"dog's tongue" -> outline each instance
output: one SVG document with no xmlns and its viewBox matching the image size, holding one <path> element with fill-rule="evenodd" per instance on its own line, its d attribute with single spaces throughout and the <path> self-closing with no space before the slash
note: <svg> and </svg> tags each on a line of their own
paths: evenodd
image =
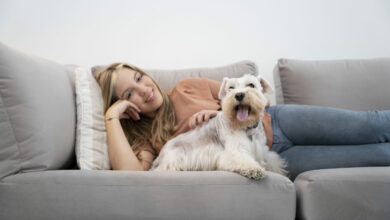
<svg viewBox="0 0 390 220">
<path fill-rule="evenodd" d="M 248 107 L 240 106 L 239 107 L 237 113 L 237 115 L 236 116 L 239 121 L 245 121 L 248 117 Z"/>
</svg>

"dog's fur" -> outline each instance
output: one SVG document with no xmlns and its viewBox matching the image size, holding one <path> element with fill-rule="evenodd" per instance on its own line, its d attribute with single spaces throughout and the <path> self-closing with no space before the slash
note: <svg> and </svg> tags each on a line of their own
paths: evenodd
<svg viewBox="0 0 390 220">
<path fill-rule="evenodd" d="M 207 123 L 197 127 L 193 130 L 182 134 L 168 141 L 152 165 L 151 170 L 221 170 L 235 172 L 247 177 L 255 179 L 263 178 L 266 174 L 266 169 L 286 176 L 286 162 L 281 158 L 275 152 L 269 151 L 266 145 L 266 139 L 261 120 L 264 114 L 264 110 L 267 103 L 266 93 L 271 93 L 272 89 L 268 82 L 262 78 L 251 75 L 246 75 L 240 78 L 224 78 L 219 93 L 219 97 L 222 102 L 222 112 L 219 113 Z"/>
</svg>

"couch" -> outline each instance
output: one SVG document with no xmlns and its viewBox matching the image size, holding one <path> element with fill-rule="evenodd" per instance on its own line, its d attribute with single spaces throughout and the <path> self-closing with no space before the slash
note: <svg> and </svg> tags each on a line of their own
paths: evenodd
<svg viewBox="0 0 390 220">
<path fill-rule="evenodd" d="M 74 67 L 59 64 L 52 61 L 26 54 L 1 43 L 0 45 L 0 219 L 170 219 L 263 219 L 267 220 L 302 219 L 388 219 L 390 215 L 386 205 L 390 202 L 390 176 L 389 163 L 381 162 L 382 167 L 363 167 L 328 169 L 313 167 L 298 169 L 298 161 L 290 160 L 293 167 L 292 173 L 298 177 L 291 179 L 269 172 L 266 178 L 259 181 L 251 180 L 233 173 L 218 171 L 188 172 L 158 172 L 95 170 L 79 170 L 75 155 L 77 115 L 74 75 Z M 173 70 L 147 70 L 166 89 L 179 79 L 190 77 L 206 77 L 219 80 L 224 76 L 237 76 L 248 73 L 256 75 L 258 71 L 254 62 L 245 61 L 220 67 Z M 305 91 L 292 87 L 298 84 L 289 82 L 307 71 L 296 71 L 291 67 L 298 63 L 312 65 L 311 61 L 282 60 L 275 66 L 275 86 L 278 103 L 311 104 L 304 101 L 310 99 L 288 100 L 301 91 L 305 96 L 316 88 L 309 88 Z M 389 59 L 379 61 L 379 72 L 389 73 Z M 351 62 L 352 67 L 361 68 L 355 61 Z M 388 74 L 378 81 L 383 83 Z M 289 160 L 289 154 L 283 156 Z M 298 75 L 283 70 L 290 70 Z M 380 87 L 388 92 L 387 87 Z"/>
<path fill-rule="evenodd" d="M 296 199 L 294 184 L 287 178 L 277 174 L 269 173 L 268 177 L 260 181 L 254 181 L 233 173 L 220 171 L 200 172 L 156 172 L 97 170 L 78 170 L 75 156 L 77 113 L 73 66 L 66 66 L 44 59 L 29 55 L 0 43 L 0 216 L 0 220 L 31 219 L 143 219 L 263 219 L 274 220 L 295 219 Z M 161 70 L 152 70 L 154 77 L 165 89 L 172 83 L 182 78 L 207 76 L 220 81 L 224 75 L 233 76 L 257 72 L 256 66 L 251 62 L 242 62 L 218 68 L 203 68 L 167 71 Z"/>
</svg>

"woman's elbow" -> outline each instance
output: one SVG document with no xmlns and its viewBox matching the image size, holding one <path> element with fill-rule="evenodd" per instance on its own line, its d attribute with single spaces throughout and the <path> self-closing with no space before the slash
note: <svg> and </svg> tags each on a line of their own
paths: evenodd
<svg viewBox="0 0 390 220">
<path fill-rule="evenodd" d="M 112 169 L 114 170 L 121 171 L 145 171 L 144 168 L 140 167 L 142 168 L 138 167 L 130 167 L 132 168 L 124 167 L 120 167 L 116 169 Z"/>
<path fill-rule="evenodd" d="M 112 166 L 113 171 L 114 170 L 123 171 L 144 171 L 144 167 L 140 164 L 135 164 L 137 165 L 120 165 Z"/>
</svg>

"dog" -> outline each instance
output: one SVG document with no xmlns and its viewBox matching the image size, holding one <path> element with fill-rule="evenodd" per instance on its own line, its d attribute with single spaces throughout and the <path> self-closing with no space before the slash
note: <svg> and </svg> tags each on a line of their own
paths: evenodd
<svg viewBox="0 0 390 220">
<path fill-rule="evenodd" d="M 265 107 L 268 101 L 265 95 L 273 92 L 273 90 L 268 82 L 259 76 L 247 74 L 240 78 L 224 78 L 218 95 L 221 101 L 222 111 L 217 114 L 214 118 L 190 131 L 179 135 L 166 143 L 159 155 L 153 162 L 150 170 L 196 171 L 215 170 L 220 170 L 234 172 L 246 177 L 254 179 L 260 179 L 266 176 L 266 170 L 286 175 L 286 162 L 276 153 L 268 150 L 266 143 L 266 138 L 261 121 L 264 114 Z"/>
</svg>

